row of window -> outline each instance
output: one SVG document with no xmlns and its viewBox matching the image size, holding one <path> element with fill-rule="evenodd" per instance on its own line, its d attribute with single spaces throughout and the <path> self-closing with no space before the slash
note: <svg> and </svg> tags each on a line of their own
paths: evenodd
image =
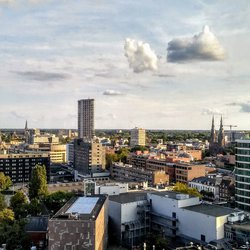
<svg viewBox="0 0 250 250">
<path fill-rule="evenodd" d="M 237 193 L 236 195 L 235 199 L 236 197 L 236 203 L 237 201 L 242 202 L 248 204 L 250 204 L 250 196 L 249 198 L 237 196 Z"/>
<path fill-rule="evenodd" d="M 250 190 L 250 184 L 244 184 L 236 182 L 236 187 L 238 188 Z"/>
<path fill-rule="evenodd" d="M 236 153 L 237 152 L 236 154 L 246 155 L 250 155 L 250 149 L 237 149 Z"/>
<path fill-rule="evenodd" d="M 240 156 L 236 155 L 236 161 L 250 162 L 250 155 L 249 157 L 245 156 Z"/>
<path fill-rule="evenodd" d="M 235 174 L 238 175 L 245 175 L 250 177 L 250 169 L 248 170 L 242 170 L 236 169 Z"/>
<path fill-rule="evenodd" d="M 241 142 L 237 143 L 237 148 L 250 148 L 250 143 L 239 143 Z"/>
<path fill-rule="evenodd" d="M 236 181 L 245 182 L 246 183 L 250 183 L 250 177 L 246 177 L 236 176 Z"/>
</svg>

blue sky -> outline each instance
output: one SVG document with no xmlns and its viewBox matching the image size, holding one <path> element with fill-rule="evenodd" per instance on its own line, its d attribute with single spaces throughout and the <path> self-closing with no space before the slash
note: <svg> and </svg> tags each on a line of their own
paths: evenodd
<svg viewBox="0 0 250 250">
<path fill-rule="evenodd" d="M 0 0 L 0 128 L 23 128 L 27 118 L 30 127 L 49 128 L 75 128 L 77 123 L 77 99 L 94 98 L 96 109 L 96 128 L 131 128 L 135 126 L 158 129 L 209 129 L 211 124 L 211 115 L 215 114 L 216 123 L 219 124 L 219 115 L 223 115 L 226 124 L 237 124 L 239 129 L 250 129 L 250 73 L 249 69 L 250 53 L 249 47 L 250 39 L 250 2 L 246 0 L 197 1 L 146 0 L 142 1 L 122 0 L 88 0 L 81 1 L 75 0 L 60 1 L 46 0 Z M 124 50 L 125 38 L 148 43 L 158 58 L 158 70 L 147 70 L 137 73 L 130 66 Z M 209 26 L 212 33 L 225 53 L 223 59 L 212 61 L 200 54 L 200 44 L 195 42 L 195 35 L 199 37 L 205 24 Z M 185 53 L 183 61 L 167 58 L 168 44 L 171 40 L 174 46 L 180 41 L 186 44 L 179 53 Z M 213 45 L 210 50 L 217 50 Z"/>
</svg>

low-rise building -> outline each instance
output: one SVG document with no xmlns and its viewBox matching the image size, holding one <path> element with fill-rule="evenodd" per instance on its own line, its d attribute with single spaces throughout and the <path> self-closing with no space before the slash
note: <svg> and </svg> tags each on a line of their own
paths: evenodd
<svg viewBox="0 0 250 250">
<path fill-rule="evenodd" d="M 192 188 L 196 188 L 199 192 L 204 191 L 207 193 L 209 193 L 213 194 L 213 197 L 210 198 L 215 199 L 219 199 L 219 188 L 220 180 L 219 180 L 215 178 L 204 177 L 206 176 L 202 177 L 195 178 L 188 183 L 188 185 Z"/>
<path fill-rule="evenodd" d="M 157 171 L 152 171 L 142 168 L 137 168 L 132 166 L 132 165 L 120 163 L 113 163 L 111 167 L 111 176 L 115 179 L 125 181 L 133 181 L 144 182 L 148 182 L 149 185 L 168 184 L 169 184 L 169 176 L 165 173 L 166 172 L 161 170 Z"/>
<path fill-rule="evenodd" d="M 204 204 L 200 202 L 198 197 L 189 196 L 189 195 L 172 192 L 157 192 L 153 193 L 148 193 L 147 197 L 151 205 L 151 220 L 152 230 L 164 235 L 171 237 L 175 237 L 177 236 L 192 239 L 196 241 L 207 243 L 213 240 L 218 240 L 224 238 L 224 225 L 227 221 L 227 217 L 235 210 L 229 208 L 213 205 Z M 195 221 L 199 222 L 194 224 Z"/>
<path fill-rule="evenodd" d="M 108 214 L 107 205 L 108 207 L 107 197 L 103 195 L 104 196 L 78 197 L 74 197 L 68 202 L 49 220 L 48 243 L 48 249 L 52 250 L 71 249 L 103 250 L 107 249 L 107 238 Z"/>
</svg>

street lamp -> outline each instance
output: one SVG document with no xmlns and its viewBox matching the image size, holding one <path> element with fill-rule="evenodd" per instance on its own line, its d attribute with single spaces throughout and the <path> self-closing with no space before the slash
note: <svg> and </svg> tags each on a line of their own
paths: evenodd
<svg viewBox="0 0 250 250">
<path fill-rule="evenodd" d="M 249 242 L 247 240 L 246 245 L 247 249 L 249 249 Z"/>
</svg>

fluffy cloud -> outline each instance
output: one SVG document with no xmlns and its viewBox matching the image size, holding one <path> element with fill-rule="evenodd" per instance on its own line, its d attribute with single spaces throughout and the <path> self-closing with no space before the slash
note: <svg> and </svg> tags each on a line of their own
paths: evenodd
<svg viewBox="0 0 250 250">
<path fill-rule="evenodd" d="M 220 110 L 213 108 L 214 109 L 210 108 L 204 108 L 202 111 L 202 115 L 222 115 L 222 112 Z"/>
<path fill-rule="evenodd" d="M 62 73 L 49 72 L 41 71 L 28 71 L 22 72 L 16 71 L 18 72 L 14 72 L 14 73 L 23 77 L 30 80 L 41 81 L 51 81 L 64 80 L 70 77 L 69 76 L 69 75 Z"/>
<path fill-rule="evenodd" d="M 103 95 L 112 96 L 122 95 L 123 94 L 119 91 L 113 90 L 105 90 L 103 93 Z"/>
<path fill-rule="evenodd" d="M 125 51 L 125 55 L 128 59 L 129 64 L 130 68 L 132 68 L 135 73 L 144 72 L 142 71 L 149 70 L 153 71 L 157 70 L 158 66 L 158 59 L 155 53 L 150 47 L 150 45 L 141 41 L 139 41 L 132 39 L 127 38 L 125 41 L 124 49 Z"/>
<path fill-rule="evenodd" d="M 209 60 L 213 61 L 222 60 L 225 58 L 225 52 L 223 48 L 214 34 L 210 31 L 208 26 L 205 26 L 202 32 L 189 38 L 174 39 L 168 43 L 167 52 L 168 50 L 167 60 L 171 62 L 180 62 L 196 60 Z"/>
</svg>

